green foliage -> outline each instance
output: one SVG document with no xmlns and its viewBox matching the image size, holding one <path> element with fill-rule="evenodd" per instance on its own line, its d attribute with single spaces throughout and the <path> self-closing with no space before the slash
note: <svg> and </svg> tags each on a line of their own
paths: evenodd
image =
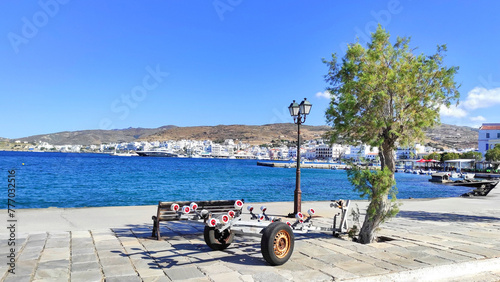
<svg viewBox="0 0 500 282">
<path fill-rule="evenodd" d="M 348 237 L 352 239 L 354 239 L 358 232 L 359 231 L 357 225 L 353 225 L 353 227 L 349 229 L 348 233 Z"/>
<path fill-rule="evenodd" d="M 460 158 L 460 154 L 452 152 L 447 152 L 449 153 L 444 153 L 442 157 L 442 161 L 453 160 L 458 159 Z"/>
<path fill-rule="evenodd" d="M 325 79 L 331 85 L 326 89 L 333 95 L 325 115 L 328 123 L 333 129 L 326 134 L 332 143 L 342 140 L 349 144 L 366 144 L 378 148 L 381 161 L 381 172 L 353 169 L 349 174 L 349 179 L 357 191 L 371 200 L 367 211 L 367 215 L 359 235 L 361 243 L 370 243 L 373 239 L 373 233 L 381 222 L 397 214 L 399 208 L 395 202 L 397 192 L 394 179 L 395 165 L 394 151 L 397 145 L 406 146 L 417 141 L 423 142 L 425 128 L 432 128 L 440 122 L 439 110 L 442 105 L 449 107 L 451 103 L 459 99 L 458 87 L 453 79 L 459 67 L 445 67 L 443 62 L 446 45 L 438 46 L 436 54 L 427 56 L 423 54 L 415 55 L 409 45 L 409 38 L 397 38 L 394 44 L 389 41 L 390 35 L 379 25 L 366 48 L 357 43 L 350 44 L 344 57 L 338 63 L 336 54 L 332 54 L 331 61 L 322 59 L 329 69 Z M 387 202 L 390 193 L 392 203 Z"/>
<path fill-rule="evenodd" d="M 433 153 L 432 153 L 424 157 L 424 159 L 429 160 L 433 160 L 442 161 L 441 158 L 442 158 L 442 154 L 440 154 L 435 152 Z"/>
<path fill-rule="evenodd" d="M 485 157 L 486 161 L 500 161 L 500 145 L 496 145 L 495 147 L 490 149 L 485 153 Z"/>
<path fill-rule="evenodd" d="M 380 170 L 373 171 L 366 169 L 361 169 L 353 165 L 352 169 L 347 171 L 348 178 L 351 183 L 360 194 L 362 198 L 367 197 L 371 202 L 367 211 L 367 216 L 371 219 L 378 217 L 377 221 L 381 223 L 390 218 L 395 216 L 399 211 L 396 197 L 397 193 L 396 181 L 394 180 L 393 173 L 387 168 Z M 387 195 L 391 196 L 390 197 L 391 204 L 387 205 L 383 202 L 387 200 Z"/>
<path fill-rule="evenodd" d="M 346 54 L 338 64 L 336 54 L 332 55 L 331 61 L 322 60 L 329 68 L 328 74 L 324 77 L 331 86 L 327 88 L 333 96 L 329 107 L 326 112 L 327 123 L 334 128 L 328 135 L 332 142 L 336 142 L 340 137 L 350 143 L 360 142 L 378 147 L 386 140 L 393 146 L 396 140 L 403 146 L 416 141 L 422 141 L 424 136 L 424 129 L 432 127 L 439 123 L 439 109 L 441 105 L 449 106 L 453 100 L 458 102 L 459 94 L 454 79 L 458 67 L 443 67 L 443 61 L 446 45 L 437 46 L 437 53 L 429 56 L 423 54 L 414 55 L 409 45 L 409 38 L 397 38 L 396 43 L 392 45 L 389 40 L 389 34 L 379 26 L 377 31 L 372 34 L 372 42 L 365 48 L 358 43 L 350 44 Z"/>
<path fill-rule="evenodd" d="M 480 161 L 484 158 L 483 157 L 482 153 L 473 151 L 469 151 L 469 152 L 462 153 L 460 158 L 463 159 L 474 159 L 479 162 Z"/>
</svg>

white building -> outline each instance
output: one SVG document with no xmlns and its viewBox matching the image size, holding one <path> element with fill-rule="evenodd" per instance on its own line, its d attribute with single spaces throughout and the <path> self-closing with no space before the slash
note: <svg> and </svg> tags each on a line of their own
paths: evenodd
<svg viewBox="0 0 500 282">
<path fill-rule="evenodd" d="M 377 147 L 373 147 L 366 145 L 362 145 L 360 146 L 350 146 L 350 150 L 346 151 L 345 158 L 347 159 L 351 159 L 355 161 L 359 161 L 361 158 L 373 160 L 378 154 L 378 149 Z"/>
<path fill-rule="evenodd" d="M 500 123 L 485 123 L 479 128 L 478 143 L 478 151 L 482 153 L 483 157 L 486 152 L 486 151 L 494 147 L 495 145 L 500 144 Z"/>
<path fill-rule="evenodd" d="M 412 147 L 398 147 L 396 151 L 396 159 L 419 159 L 423 157 L 424 155 L 429 154 L 432 150 L 432 148 L 423 146 L 424 145 L 416 144 Z"/>
<path fill-rule="evenodd" d="M 316 152 L 317 148 L 315 147 L 310 147 L 312 148 L 308 148 L 305 153 L 305 158 L 310 160 L 318 158 L 317 157 Z"/>
</svg>

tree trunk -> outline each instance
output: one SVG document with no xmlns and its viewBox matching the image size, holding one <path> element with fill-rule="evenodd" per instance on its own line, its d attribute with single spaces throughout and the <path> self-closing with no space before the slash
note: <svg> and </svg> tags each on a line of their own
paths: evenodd
<svg viewBox="0 0 500 282">
<path fill-rule="evenodd" d="M 390 204 L 388 198 L 388 192 L 381 195 L 375 196 L 378 195 L 373 191 L 371 200 L 367 210 L 366 216 L 359 234 L 359 242 L 363 244 L 368 244 L 373 242 L 375 237 L 375 231 L 383 220 L 390 209 Z M 381 161 L 381 167 L 382 171 L 386 166 L 392 173 L 392 178 L 394 178 L 395 166 L 395 154 L 390 142 L 386 140 L 379 149 L 379 154 Z M 369 211 L 375 211 L 371 216 Z M 373 189 L 376 189 L 374 185 L 372 183 Z"/>
<path fill-rule="evenodd" d="M 382 171 L 386 166 L 391 172 L 394 177 L 395 169 L 395 158 L 394 147 L 390 141 L 386 140 L 384 140 L 384 142 L 380 148 L 379 149 L 379 154 L 381 161 L 381 167 Z"/>
<path fill-rule="evenodd" d="M 364 220 L 363 225 L 360 231 L 359 236 L 359 242 L 363 244 L 368 244 L 373 242 L 375 237 L 375 231 L 378 227 L 384 217 L 384 216 L 388 209 L 388 202 L 387 195 L 382 199 L 378 201 L 373 199 L 372 200 L 369 205 L 368 210 L 373 210 L 374 208 L 377 212 L 371 217 L 367 211 L 367 213 Z"/>
</svg>

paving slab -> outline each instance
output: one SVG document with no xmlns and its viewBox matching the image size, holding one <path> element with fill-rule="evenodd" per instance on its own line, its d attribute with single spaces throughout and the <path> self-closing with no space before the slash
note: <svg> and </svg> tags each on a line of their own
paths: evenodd
<svg viewBox="0 0 500 282">
<path fill-rule="evenodd" d="M 35 280 L 56 279 L 61 279 L 67 281 L 69 280 L 69 269 L 67 268 L 37 268 L 34 277 Z"/>
<path fill-rule="evenodd" d="M 193 266 L 180 266 L 182 267 L 170 268 L 165 268 L 164 271 L 169 278 L 174 281 L 177 280 L 182 280 L 196 278 L 204 278 L 205 276 L 197 267 Z"/>
<path fill-rule="evenodd" d="M 95 269 L 93 270 L 85 271 L 81 271 L 71 272 L 71 281 L 77 282 L 81 281 L 82 282 L 98 282 L 103 281 L 103 276 L 101 272 Z"/>
<path fill-rule="evenodd" d="M 117 265 L 107 266 L 102 268 L 105 277 L 126 276 L 132 276 L 137 275 L 133 267 L 129 264 L 130 265 Z"/>
<path fill-rule="evenodd" d="M 96 270 L 100 269 L 101 265 L 96 261 L 92 261 L 90 262 L 86 262 L 74 263 L 74 261 L 71 265 L 71 272 L 83 272 L 91 270 Z"/>
<path fill-rule="evenodd" d="M 73 263 L 93 262 L 97 262 L 98 260 L 97 255 L 94 253 L 83 253 L 83 254 L 75 252 L 75 253 L 72 254 L 71 259 Z"/>
</svg>

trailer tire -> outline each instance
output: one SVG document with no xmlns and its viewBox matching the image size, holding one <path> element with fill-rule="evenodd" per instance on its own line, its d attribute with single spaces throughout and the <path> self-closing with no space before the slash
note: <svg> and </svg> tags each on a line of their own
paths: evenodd
<svg viewBox="0 0 500 282">
<path fill-rule="evenodd" d="M 264 258 L 269 264 L 274 266 L 283 264 L 287 262 L 291 256 L 293 252 L 294 246 L 294 235 L 291 228 L 286 223 L 280 222 L 273 222 L 267 227 L 263 231 L 263 235 L 261 239 L 261 251 Z"/>
<path fill-rule="evenodd" d="M 234 239 L 234 232 L 227 229 L 221 232 L 217 229 L 214 227 L 205 226 L 204 233 L 204 239 L 207 245 L 213 250 L 223 250 L 227 248 L 233 241 Z"/>
</svg>

